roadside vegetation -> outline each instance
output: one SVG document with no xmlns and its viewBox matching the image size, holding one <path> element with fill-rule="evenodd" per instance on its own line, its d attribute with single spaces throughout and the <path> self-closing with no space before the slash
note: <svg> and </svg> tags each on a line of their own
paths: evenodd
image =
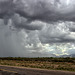
<svg viewBox="0 0 75 75">
<path fill-rule="evenodd" d="M 48 57 L 44 57 L 38 58 L 40 57 L 36 58 L 31 58 L 17 57 L 1 57 L 0 60 L 0 65 L 4 65 L 15 66 L 27 67 L 32 68 L 38 68 L 45 69 L 56 70 L 60 70 L 71 71 L 75 71 L 75 58 L 65 57 L 67 58 L 58 58 Z"/>
</svg>

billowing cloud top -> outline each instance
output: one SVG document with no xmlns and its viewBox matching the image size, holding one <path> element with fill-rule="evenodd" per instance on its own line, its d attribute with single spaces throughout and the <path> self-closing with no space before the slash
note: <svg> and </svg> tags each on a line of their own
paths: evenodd
<svg viewBox="0 0 75 75">
<path fill-rule="evenodd" d="M 75 13 L 74 9 L 75 5 L 75 1 L 73 0 L 65 0 L 67 1 L 61 0 L 46 0 L 48 1 L 44 0 L 33 0 L 35 1 L 31 0 L 0 0 L 0 16 L 1 18 L 8 17 L 9 17 L 9 18 L 15 14 L 19 14 L 18 15 L 20 18 L 21 16 L 27 18 L 28 21 L 36 20 L 47 21 L 47 22 L 54 21 L 61 21 L 59 20 L 66 21 L 74 21 L 75 15 L 74 17 Z"/>
<path fill-rule="evenodd" d="M 23 52 L 21 53 L 24 57 L 24 52 L 25 54 L 29 53 L 33 55 L 34 53 L 36 54 L 35 56 L 41 55 L 48 56 L 48 53 L 50 54 L 55 54 L 59 55 L 64 54 L 69 54 L 69 51 L 65 51 L 72 49 L 74 52 L 75 32 L 75 0 L 33 0 L 35 1 L 31 0 L 0 0 L 0 26 L 1 32 L 0 36 L 2 36 L 0 39 L 4 41 L 10 44 L 7 45 L 3 43 L 3 46 L 7 46 L 12 45 L 10 46 L 12 47 L 8 49 L 15 50 L 16 48 L 16 51 L 13 51 L 13 56 L 14 52 L 20 54 L 20 52 Z M 9 42 L 8 41 L 7 37 L 10 38 L 11 41 Z M 0 48 L 5 50 L 6 47 L 5 48 L 1 46 L 2 47 Z M 69 49 L 68 45 L 71 45 L 71 46 Z M 13 47 L 15 47 L 15 49 L 11 48 Z M 65 46 L 65 49 L 62 48 Z M 23 51 L 20 51 L 20 49 L 23 50 Z M 8 51 L 11 52 L 10 55 L 12 52 L 12 51 Z M 5 38 L 1 38 L 3 37 L 5 37 Z M 16 46 L 14 44 L 15 42 Z M 7 52 L 6 56 L 8 54 Z M 47 53 L 47 54 L 43 54 L 46 53 Z M 70 44 L 74 44 L 72 45 Z M 60 52 L 59 50 L 60 48 Z"/>
</svg>

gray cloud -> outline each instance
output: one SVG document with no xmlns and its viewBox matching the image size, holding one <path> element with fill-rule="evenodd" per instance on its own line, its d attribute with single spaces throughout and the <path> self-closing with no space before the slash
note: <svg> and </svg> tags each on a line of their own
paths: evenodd
<svg viewBox="0 0 75 75">
<path fill-rule="evenodd" d="M 6 50 L 4 54 L 6 56 L 8 55 L 8 51 L 10 55 L 9 56 L 12 54 L 12 56 L 19 56 L 23 55 L 24 56 L 28 56 L 29 53 L 29 56 L 47 56 L 48 53 L 48 52 L 52 52 L 49 54 L 64 54 L 61 48 L 60 51 L 57 47 L 57 46 L 61 47 L 62 44 L 64 46 L 63 43 L 67 44 L 70 43 L 74 43 L 75 41 L 75 2 L 74 0 L 70 0 L 70 2 L 66 2 L 67 0 L 66 1 L 62 0 L 29 0 L 0 0 L 0 33 L 0 42 L 3 42 L 1 43 L 0 44 L 0 48 L 2 53 L 2 50 Z M 65 47 L 66 48 L 70 50 L 68 47 Z M 58 42 L 60 45 L 57 45 Z M 57 49 L 55 52 L 56 47 Z M 52 51 L 49 50 L 51 49 Z M 67 53 L 66 50 L 65 52 Z M 45 54 L 46 52 L 47 54 Z M 55 48 L 52 48 L 53 47 Z"/>
<path fill-rule="evenodd" d="M 59 0 L 61 1 L 57 0 L 58 1 L 50 0 L 47 1 L 43 0 L 33 0 L 35 1 L 29 0 L 5 0 L 7 1 L 3 0 L 4 1 L 1 0 L 0 3 L 1 3 L 0 8 L 1 12 L 0 13 L 1 18 L 7 18 L 7 20 L 10 16 L 14 15 L 14 13 L 20 14 L 19 15 L 24 17 L 27 18 L 28 21 L 39 20 L 48 22 L 53 21 L 51 22 L 56 21 L 60 21 L 58 20 L 67 21 L 74 21 L 75 16 L 73 15 L 75 15 L 74 12 L 75 14 L 74 7 L 75 4 L 71 4 L 67 5 L 66 2 L 66 1 Z M 75 1 L 71 1 L 74 3 L 75 3 Z"/>
<path fill-rule="evenodd" d="M 30 20 L 36 20 L 37 19 L 38 20 L 50 22 L 51 21 L 60 21 L 58 20 L 67 21 L 74 21 L 75 16 L 73 15 L 75 15 L 74 12 L 75 12 L 74 9 L 74 3 L 73 5 L 71 4 L 67 5 L 66 2 L 66 1 L 59 0 L 61 1 L 57 0 L 59 1 L 49 0 L 48 1 L 42 0 L 35 0 L 34 2 L 31 0 L 24 0 L 20 1 L 20 0 L 19 1 L 17 0 L 16 3 L 16 8 L 15 12 L 16 12 L 22 16 L 28 18 Z M 73 2 L 75 2 L 74 0 Z"/>
<path fill-rule="evenodd" d="M 73 33 L 69 31 L 70 28 L 66 26 L 68 25 L 64 22 L 65 23 L 62 22 L 60 23 L 59 23 L 55 24 L 57 23 L 53 24 L 47 25 L 40 31 L 39 32 L 39 39 L 40 39 L 42 43 L 50 43 L 55 42 L 53 43 L 57 42 L 61 43 L 62 42 L 71 42 L 75 41 L 74 37 L 75 35 L 75 34 L 71 34 Z"/>
<path fill-rule="evenodd" d="M 12 21 L 15 27 L 17 28 L 21 28 L 29 30 L 41 30 L 43 26 L 43 22 L 35 20 L 36 21 L 28 22 L 26 18 L 22 17 L 19 16 L 21 15 L 15 14 L 13 18 L 12 17 Z"/>
</svg>

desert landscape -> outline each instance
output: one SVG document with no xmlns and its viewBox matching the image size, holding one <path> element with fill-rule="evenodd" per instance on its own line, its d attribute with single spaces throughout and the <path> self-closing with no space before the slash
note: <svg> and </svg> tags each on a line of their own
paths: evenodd
<svg viewBox="0 0 75 75">
<path fill-rule="evenodd" d="M 75 0 L 0 0 L 0 75 L 75 75 Z"/>
<path fill-rule="evenodd" d="M 15 75 L 75 75 L 75 60 L 74 62 L 75 58 L 68 58 L 70 57 L 64 58 L 56 58 L 50 57 L 52 58 L 48 57 L 36 58 L 28 58 L 14 57 L 6 57 L 4 58 L 0 58 L 0 70 L 1 68 L 0 72 L 2 73 L 6 73 L 2 75 L 5 75 L 7 73 L 10 75 L 11 73 Z"/>
</svg>

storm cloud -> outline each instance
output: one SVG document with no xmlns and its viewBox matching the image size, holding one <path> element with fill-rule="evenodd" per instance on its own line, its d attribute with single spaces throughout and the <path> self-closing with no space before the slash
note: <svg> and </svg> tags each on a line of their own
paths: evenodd
<svg viewBox="0 0 75 75">
<path fill-rule="evenodd" d="M 22 17 L 28 18 L 26 19 L 29 21 L 38 20 L 50 22 L 51 21 L 61 21 L 59 20 L 64 21 L 74 21 L 75 15 L 74 17 L 75 13 L 74 7 L 75 5 L 75 1 L 73 0 L 70 1 L 70 2 L 67 0 L 68 1 L 58 0 L 46 0 L 48 1 L 42 0 L 33 0 L 35 1 L 31 0 L 0 0 L 0 17 L 3 18 L 9 18 L 15 14 L 16 14 L 16 13 Z"/>
<path fill-rule="evenodd" d="M 33 0 L 35 1 L 31 0 L 0 0 L 0 37 L 1 35 L 0 40 L 3 43 L 0 43 L 0 48 L 1 52 L 4 52 L 4 54 L 0 56 L 22 56 L 40 56 L 52 56 L 66 54 L 70 54 L 70 52 L 72 46 L 72 50 L 74 51 L 75 33 L 75 1 L 73 0 Z M 65 47 L 65 50 L 63 50 L 62 51 L 63 47 Z M 10 52 L 10 55 L 8 55 L 8 52 Z M 71 47 L 69 49 L 69 46 L 71 46 Z M 6 52 L 3 51 L 6 50 Z M 67 51 L 68 49 L 69 51 Z M 74 45 L 71 45 L 72 44 Z M 62 46 L 62 49 L 61 48 Z M 35 55 L 34 54 L 35 52 Z"/>
</svg>

